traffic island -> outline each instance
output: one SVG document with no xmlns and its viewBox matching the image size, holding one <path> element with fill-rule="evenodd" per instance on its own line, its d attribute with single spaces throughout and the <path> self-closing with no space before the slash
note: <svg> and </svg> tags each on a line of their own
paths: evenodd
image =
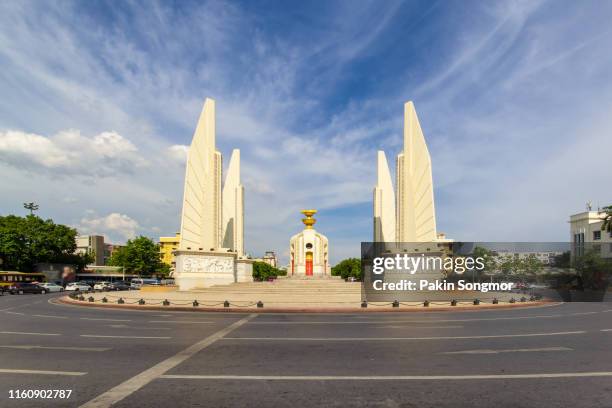
<svg viewBox="0 0 612 408">
<path fill-rule="evenodd" d="M 494 294 L 485 298 L 458 298 L 452 297 L 448 300 L 402 302 L 398 301 L 388 302 L 369 302 L 358 299 L 348 299 L 344 293 L 331 298 L 322 296 L 310 299 L 296 299 L 296 295 L 279 293 L 262 295 L 257 298 L 245 298 L 245 294 L 237 292 L 234 296 L 228 296 L 222 299 L 205 296 L 197 292 L 149 292 L 131 291 L 123 293 L 97 293 L 84 295 L 74 294 L 58 298 L 60 303 L 89 307 L 98 307 L 145 310 L 163 310 L 205 312 L 272 313 L 347 313 L 449 311 L 496 309 L 539 306 L 554 303 L 525 296 L 502 296 L 507 294 Z"/>
</svg>

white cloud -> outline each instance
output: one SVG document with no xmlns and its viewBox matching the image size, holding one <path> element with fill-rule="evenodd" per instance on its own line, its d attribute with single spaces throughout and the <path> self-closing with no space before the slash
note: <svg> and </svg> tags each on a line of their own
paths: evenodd
<svg viewBox="0 0 612 408">
<path fill-rule="evenodd" d="M 90 30 L 81 13 L 97 18 L 68 3 L 0 2 L 0 56 L 4 63 L 0 79 L 0 129 L 22 129 L 0 133 L 0 169 L 3 179 L 0 207 L 18 212 L 24 200 L 41 202 L 41 213 L 75 225 L 75 208 L 94 208 L 98 214 L 138 214 L 136 233 L 151 232 L 170 235 L 179 228 L 185 153 L 205 96 L 217 100 L 217 144 L 227 163 L 232 148 L 241 148 L 245 191 L 246 250 L 257 255 L 268 249 L 284 252 L 289 237 L 300 229 L 300 208 L 318 207 L 322 219 L 329 209 L 369 205 L 374 178 L 376 149 L 384 148 L 391 162 L 401 148 L 402 102 L 414 98 L 433 159 L 439 227 L 455 237 L 510 239 L 521 236 L 519 221 L 499 227 L 499 220 L 511 215 L 528 222 L 536 237 L 541 230 L 561 239 L 566 238 L 564 217 L 587 200 L 599 201 L 609 198 L 600 176 L 571 176 L 585 172 L 594 158 L 597 174 L 606 174 L 607 162 L 600 162 L 602 149 L 592 155 L 579 144 L 604 145 L 610 126 L 593 118 L 611 108 L 609 6 L 589 7 L 567 4 L 523 2 L 471 5 L 464 19 L 446 20 L 444 33 L 431 31 L 453 4 L 429 8 L 405 29 L 405 5 L 338 1 L 313 17 L 306 36 L 298 21 L 284 32 L 258 31 L 252 23 L 264 21 L 270 16 L 246 14 L 238 5 L 216 2 L 192 6 L 188 13 L 176 13 L 168 3 L 152 3 L 150 10 L 126 3 L 123 7 L 132 9 L 110 29 Z M 362 211 L 350 222 L 335 220 L 319 223 L 322 233 L 330 232 L 332 259 L 358 254 L 351 243 L 370 237 L 370 211 Z M 353 230 L 342 237 L 333 231 L 343 222 Z M 79 204 L 69 206 L 56 197 L 73 197 Z M 375 16 L 377 23 L 365 34 L 362 27 Z M 514 192 L 523 192 L 529 199 L 515 199 Z M 86 174 L 88 179 L 62 177 L 78 174 Z M 89 226 L 103 228 L 105 224 L 93 222 Z"/>
<path fill-rule="evenodd" d="M 134 238 L 140 226 L 138 222 L 125 214 L 116 213 L 112 213 L 105 216 L 98 216 L 94 213 L 88 212 L 86 216 L 81 219 L 79 224 L 76 227 L 80 234 L 100 234 L 115 239 L 119 238 L 126 240 Z"/>
<path fill-rule="evenodd" d="M 20 131 L 10 130 L 0 133 L 0 162 L 28 171 L 44 170 L 55 174 L 66 175 L 77 175 L 99 177 L 120 176 L 124 173 L 131 173 L 135 169 L 145 167 L 148 163 L 139 153 L 135 145 L 122 136 L 115 132 L 104 132 L 90 137 L 84 136 L 77 130 L 66 130 L 49 137 Z"/>
<path fill-rule="evenodd" d="M 182 164 L 186 162 L 187 155 L 189 147 L 190 146 L 182 145 L 171 145 L 167 150 L 170 157 L 170 158 L 178 163 Z"/>
</svg>

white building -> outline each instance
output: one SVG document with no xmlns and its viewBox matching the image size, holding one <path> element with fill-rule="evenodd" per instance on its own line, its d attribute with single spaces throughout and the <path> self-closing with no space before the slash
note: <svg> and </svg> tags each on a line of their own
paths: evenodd
<svg viewBox="0 0 612 408">
<path fill-rule="evenodd" d="M 312 216 L 318 211 L 315 210 L 303 210 L 302 213 L 307 217 L 301 220 L 306 225 L 303 231 L 293 236 L 290 240 L 290 266 L 288 272 L 289 276 L 328 276 L 332 273 L 329 263 L 329 250 L 328 239 L 323 235 L 317 232 L 312 226 L 317 222 Z"/>
<path fill-rule="evenodd" d="M 586 249 L 593 249 L 600 252 L 602 257 L 607 258 L 612 258 L 612 233 L 602 231 L 603 217 L 604 213 L 597 211 L 587 211 L 576 214 L 570 216 L 570 238 L 572 245 L 572 257 L 583 254 Z"/>
<path fill-rule="evenodd" d="M 530 256 L 534 256 L 538 260 L 544 265 L 552 265 L 554 262 L 556 257 L 563 253 L 560 251 L 521 251 L 523 252 L 515 251 L 499 251 L 498 249 L 495 259 L 499 262 L 509 257 L 513 258 L 525 259 Z"/>
</svg>

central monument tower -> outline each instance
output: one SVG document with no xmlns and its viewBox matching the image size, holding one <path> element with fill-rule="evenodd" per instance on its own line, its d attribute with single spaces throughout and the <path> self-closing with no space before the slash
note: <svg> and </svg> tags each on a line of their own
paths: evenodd
<svg viewBox="0 0 612 408">
<path fill-rule="evenodd" d="M 328 239 L 323 235 L 317 232 L 313 227 L 317 220 L 312 217 L 318 210 L 311 209 L 309 210 L 302 210 L 301 213 L 306 217 L 301 220 L 305 226 L 303 231 L 293 236 L 290 240 L 290 276 L 329 276 L 331 272 L 329 264 L 329 252 Z"/>
<path fill-rule="evenodd" d="M 374 189 L 374 231 L 373 242 L 432 242 L 445 239 L 437 234 L 434 200 L 431 158 L 418 118 L 413 102 L 409 101 L 404 106 L 403 150 L 396 158 L 396 195 L 394 191 L 390 171 L 384 151 L 378 151 L 377 164 L 377 183 Z"/>
<path fill-rule="evenodd" d="M 224 185 L 222 187 L 222 155 L 216 148 L 215 109 L 215 101 L 207 98 L 199 118 L 188 153 L 186 165 L 179 248 L 174 252 L 176 263 L 175 278 L 181 290 L 252 280 L 252 262 L 244 257 L 243 228 L 243 199 L 244 191 L 240 178 L 240 150 L 233 149 Z"/>
</svg>

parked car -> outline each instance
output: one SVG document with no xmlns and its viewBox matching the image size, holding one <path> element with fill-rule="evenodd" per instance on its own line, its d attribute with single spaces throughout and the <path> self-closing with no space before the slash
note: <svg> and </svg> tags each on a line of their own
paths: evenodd
<svg viewBox="0 0 612 408">
<path fill-rule="evenodd" d="M 139 289 L 144 285 L 148 285 L 159 286 L 160 282 L 156 279 L 140 278 L 135 278 L 131 280 L 131 284 L 130 285 L 132 289 Z"/>
<path fill-rule="evenodd" d="M 43 288 L 37 284 L 31 283 L 19 282 L 13 284 L 9 286 L 9 290 L 10 294 L 38 293 L 43 294 L 47 293 L 47 290 Z"/>
<path fill-rule="evenodd" d="M 121 291 L 125 290 L 129 290 L 132 288 L 131 287 L 128 283 L 121 281 L 110 283 L 109 290 Z"/>
<path fill-rule="evenodd" d="M 109 282 L 98 282 L 94 285 L 93 289 L 96 290 L 111 290 L 111 286 L 113 285 Z"/>
<path fill-rule="evenodd" d="M 55 283 L 50 282 L 46 283 L 42 283 L 38 285 L 40 286 L 48 292 L 50 293 L 53 292 L 60 292 L 64 291 L 64 288 L 60 285 L 59 285 Z"/>
<path fill-rule="evenodd" d="M 69 284 L 65 287 L 66 292 L 67 291 L 81 291 L 86 292 L 92 290 L 91 286 L 78 282 L 74 282 Z"/>
</svg>

